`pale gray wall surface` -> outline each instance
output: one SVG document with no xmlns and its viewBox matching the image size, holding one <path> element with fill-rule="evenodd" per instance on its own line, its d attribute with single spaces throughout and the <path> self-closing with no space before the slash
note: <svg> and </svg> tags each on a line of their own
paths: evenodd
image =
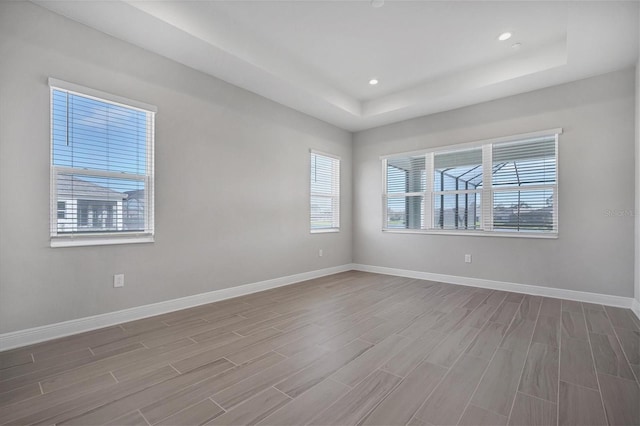
<svg viewBox="0 0 640 426">
<path fill-rule="evenodd" d="M 633 296 L 634 265 L 634 217 L 634 135 L 635 107 L 634 70 L 626 70 L 443 113 L 415 119 L 357 133 L 354 137 L 354 263 L 583 291 L 629 297 Z M 565 128 L 559 144 L 559 239 L 540 239 L 382 233 L 381 162 L 378 156 L 549 129 L 557 127 Z M 473 264 L 464 264 L 465 253 L 473 254 Z M 621 212 L 621 216 L 607 216 L 606 210 Z"/>
<path fill-rule="evenodd" d="M 638 60 L 636 64 L 636 77 L 635 84 L 636 103 L 635 110 L 636 114 L 635 121 L 636 134 L 635 141 L 635 178 L 634 182 L 635 186 L 635 247 L 634 266 L 635 272 L 634 295 L 636 300 L 640 305 L 640 49 L 639 47 Z M 640 10 L 639 17 L 640 19 Z"/>
<path fill-rule="evenodd" d="M 351 134 L 223 82 L 83 26 L 28 2 L 1 2 L 0 7 L 0 333 L 93 315 L 273 278 L 350 263 L 352 251 L 351 206 Z M 148 244 L 53 249 L 49 247 L 49 89 L 46 82 L 49 76 L 156 105 L 156 243 Z M 342 233 L 309 234 L 309 148 L 342 156 L 341 211 Z M 114 290 L 112 283 L 114 273 L 125 273 L 126 287 Z M 324 249 L 324 257 L 318 257 L 318 248 Z"/>
</svg>

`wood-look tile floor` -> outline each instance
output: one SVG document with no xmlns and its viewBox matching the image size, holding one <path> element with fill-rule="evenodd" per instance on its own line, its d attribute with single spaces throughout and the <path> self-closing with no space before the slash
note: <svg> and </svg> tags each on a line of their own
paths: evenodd
<svg viewBox="0 0 640 426">
<path fill-rule="evenodd" d="M 640 322 L 629 310 L 555 299 L 352 271 L 230 300 L 184 310 L 0 353 L 0 424 L 223 425 L 587 425 L 640 425 Z"/>
</svg>

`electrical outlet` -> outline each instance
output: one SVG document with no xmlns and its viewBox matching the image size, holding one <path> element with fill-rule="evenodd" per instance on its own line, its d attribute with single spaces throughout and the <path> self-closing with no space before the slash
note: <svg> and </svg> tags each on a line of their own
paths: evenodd
<svg viewBox="0 0 640 426">
<path fill-rule="evenodd" d="M 319 249 L 318 254 L 319 257 L 323 257 L 323 249 Z"/>
<path fill-rule="evenodd" d="M 465 259 L 464 257 L 465 263 L 472 263 L 472 255 L 470 254 L 465 254 Z"/>
<path fill-rule="evenodd" d="M 116 274 L 115 276 L 114 274 L 113 285 L 115 288 L 124 287 L 124 274 Z"/>
</svg>

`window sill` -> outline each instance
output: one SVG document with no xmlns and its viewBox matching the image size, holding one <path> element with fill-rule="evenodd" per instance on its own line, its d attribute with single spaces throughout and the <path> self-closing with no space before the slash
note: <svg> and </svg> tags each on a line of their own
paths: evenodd
<svg viewBox="0 0 640 426">
<path fill-rule="evenodd" d="M 127 236 L 121 235 L 97 236 L 77 235 L 79 236 L 67 237 L 52 237 L 50 241 L 50 247 L 54 248 L 65 247 L 97 246 L 104 245 L 137 244 L 142 243 L 154 243 L 154 235 L 137 235 Z"/>
<path fill-rule="evenodd" d="M 522 238 L 545 239 L 558 239 L 558 233 L 523 233 L 511 232 L 493 231 L 489 232 L 479 231 L 461 231 L 443 230 L 445 231 L 433 230 L 405 229 L 382 229 L 383 232 L 388 233 L 411 234 L 445 235 L 452 236 L 466 236 L 481 237 Z"/>
<path fill-rule="evenodd" d="M 336 233 L 340 232 L 340 229 L 338 228 L 332 228 L 328 229 L 320 229 L 310 230 L 311 235 L 312 234 L 323 233 Z"/>
</svg>

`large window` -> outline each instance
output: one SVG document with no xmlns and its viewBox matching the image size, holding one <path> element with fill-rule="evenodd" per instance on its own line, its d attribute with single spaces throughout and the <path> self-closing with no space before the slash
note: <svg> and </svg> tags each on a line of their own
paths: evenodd
<svg viewBox="0 0 640 426">
<path fill-rule="evenodd" d="M 340 225 L 340 159 L 332 155 L 311 151 L 310 158 L 310 229 L 312 233 L 323 232 L 335 232 L 339 231 Z"/>
<path fill-rule="evenodd" d="M 557 142 L 561 129 L 542 132 L 433 150 L 388 156 L 383 158 L 383 201 L 384 231 L 417 231 L 504 235 L 556 236 L 558 231 L 557 196 Z"/>
<path fill-rule="evenodd" d="M 51 246 L 102 244 L 152 241 L 154 232 L 153 219 L 153 160 L 155 107 L 50 78 L 51 101 Z"/>
</svg>

